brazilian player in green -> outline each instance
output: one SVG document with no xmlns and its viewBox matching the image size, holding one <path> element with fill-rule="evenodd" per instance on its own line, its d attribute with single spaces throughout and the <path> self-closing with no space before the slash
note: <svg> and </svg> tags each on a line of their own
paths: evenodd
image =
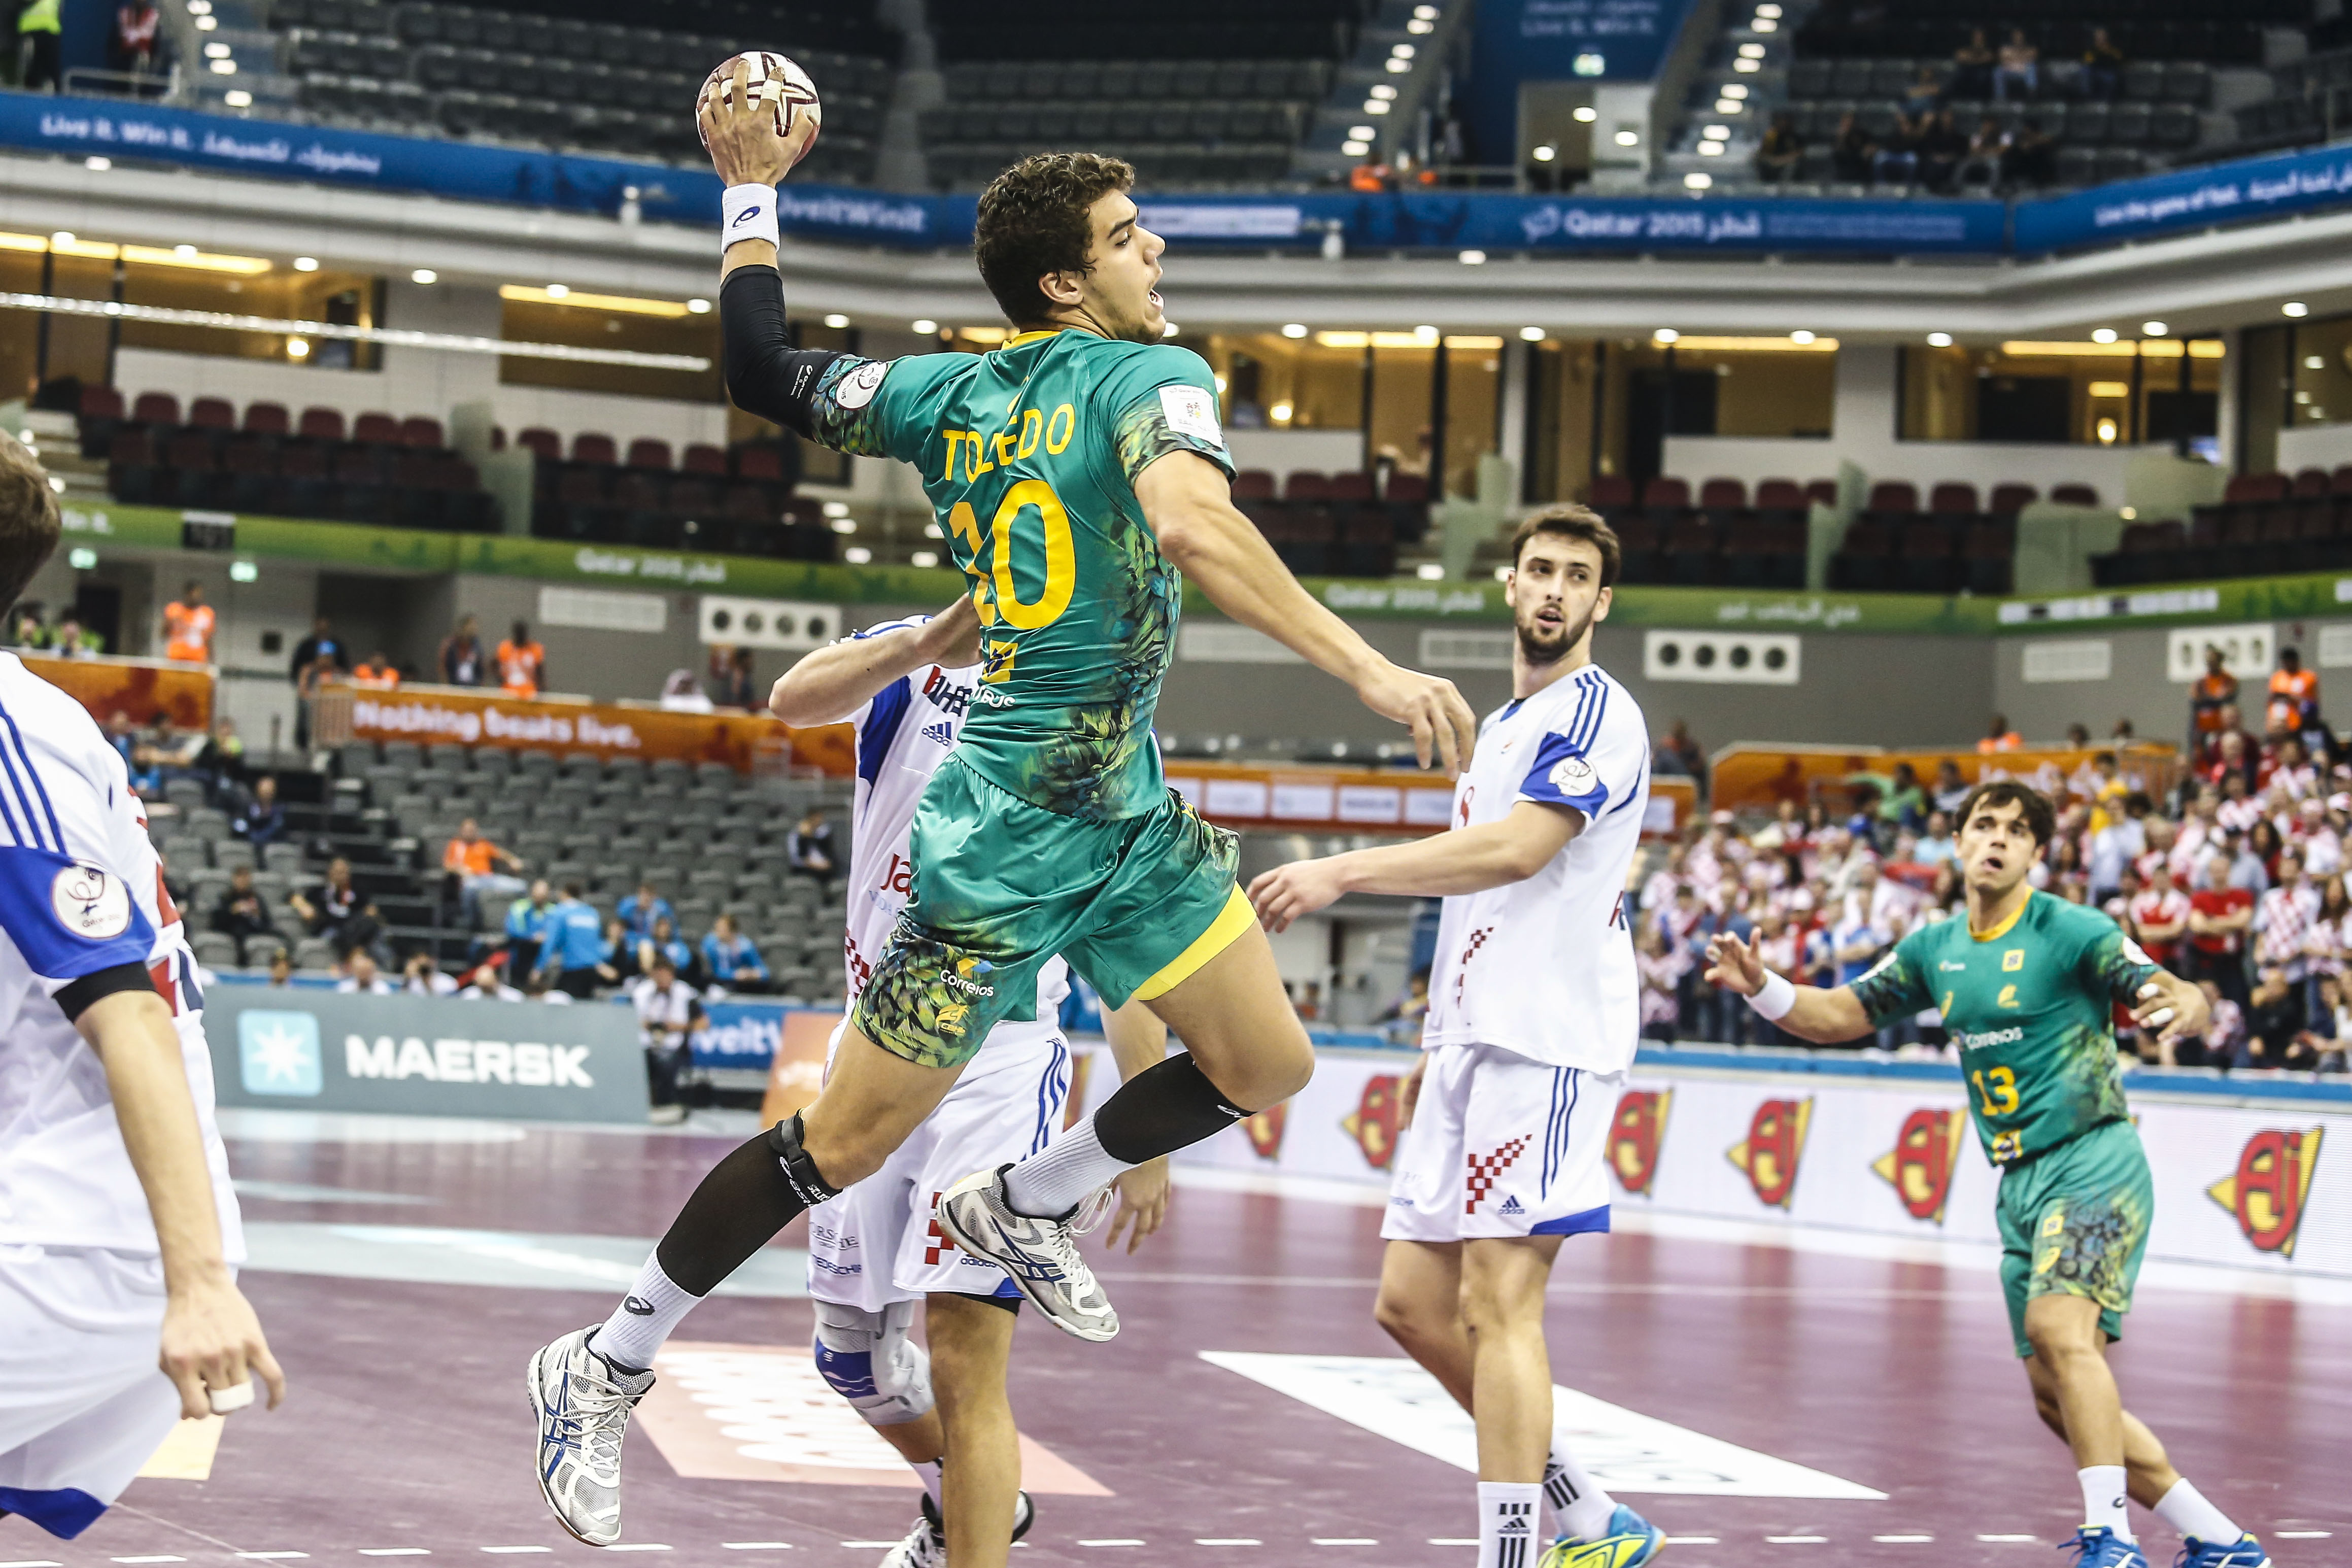
<svg viewBox="0 0 2352 1568">
<path fill-rule="evenodd" d="M 2103 1347 L 2119 1337 L 2147 1240 L 2153 1196 L 2147 1163 L 2126 1103 L 2112 1020 L 2116 1005 L 2128 1005 L 2137 1023 L 2173 1039 L 2202 1033 L 2210 1020 L 2201 992 L 2158 967 L 2104 913 L 2034 889 L 2027 879 L 2055 831 L 2051 802 L 2015 780 L 1979 784 L 1961 805 L 1958 848 L 1968 916 L 1918 927 L 1863 977 L 1833 990 L 1800 986 L 1766 969 L 1749 943 L 1728 932 L 1709 942 L 1707 981 L 1737 992 L 1783 1030 L 1813 1043 L 1840 1043 L 1935 1006 L 1960 1053 L 1972 1115 L 1988 1157 L 2001 1173 L 1998 1201 L 2002 1288 L 2040 1417 L 2074 1449 L 2087 1517 L 2073 1542 L 2078 1568 L 2147 1568 L 2128 1524 L 2126 1496 L 2151 1509 L 2187 1538 L 2180 1568 L 2267 1568 L 2264 1550 L 2179 1475 L 2152 1431 L 2125 1410 Z"/>
</svg>

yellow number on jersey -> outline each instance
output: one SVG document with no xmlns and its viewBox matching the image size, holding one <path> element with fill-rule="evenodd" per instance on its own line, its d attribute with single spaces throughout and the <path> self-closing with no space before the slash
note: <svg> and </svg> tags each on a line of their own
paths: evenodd
<svg viewBox="0 0 2352 1568">
<path fill-rule="evenodd" d="M 2021 1103 L 2012 1069 L 2003 1065 L 1973 1072 L 1970 1076 L 1977 1091 L 1983 1113 L 1990 1116 L 2005 1116 L 2015 1112 Z"/>
<path fill-rule="evenodd" d="M 978 562 L 983 542 L 972 509 L 968 501 L 958 501 L 951 510 L 949 521 L 950 535 L 965 546 L 964 557 L 960 563 L 963 571 L 972 579 L 971 599 L 981 625 L 984 627 L 992 626 L 998 621 L 998 612 L 991 594 L 991 580 Z"/>
<path fill-rule="evenodd" d="M 1075 589 L 1075 549 L 1068 514 L 1047 481 L 1031 478 L 1010 487 L 993 518 L 992 574 L 998 610 L 1007 623 L 1023 630 L 1036 629 L 1052 624 L 1068 609 Z M 1034 508 L 1042 524 L 1045 580 L 1038 600 L 1027 604 L 1021 600 L 1012 574 L 1012 529 L 1024 511 Z"/>
</svg>

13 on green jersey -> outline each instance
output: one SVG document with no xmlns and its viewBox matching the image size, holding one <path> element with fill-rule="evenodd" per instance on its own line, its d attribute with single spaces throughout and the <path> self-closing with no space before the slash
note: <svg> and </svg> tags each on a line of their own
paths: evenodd
<svg viewBox="0 0 2352 1568">
<path fill-rule="evenodd" d="M 825 367 L 809 400 L 810 430 L 821 444 L 853 454 L 893 457 L 917 468 L 955 563 L 968 574 L 983 631 L 984 673 L 957 753 L 965 764 L 1020 799 L 1064 816 L 1108 822 L 1139 816 L 1160 806 L 1165 790 L 1150 726 L 1171 656 L 1181 606 L 1181 581 L 1145 522 L 1132 483 L 1150 463 L 1175 450 L 1198 452 L 1230 473 L 1213 372 L 1197 354 L 1171 345 L 1139 344 L 1065 330 L 1019 333 L 988 354 L 939 353 L 879 363 L 844 356 Z"/>
<path fill-rule="evenodd" d="M 2096 910 L 2035 890 L 2011 921 L 1982 935 L 1973 935 L 1964 916 L 1920 927 L 1850 987 L 1874 1025 L 1883 1025 L 1935 1006 L 1959 1051 L 1974 1120 L 1991 1163 L 2008 1167 L 2127 1115 L 2112 1021 L 2113 1005 L 2130 1001 L 2158 968 L 2110 918 Z"/>
</svg>

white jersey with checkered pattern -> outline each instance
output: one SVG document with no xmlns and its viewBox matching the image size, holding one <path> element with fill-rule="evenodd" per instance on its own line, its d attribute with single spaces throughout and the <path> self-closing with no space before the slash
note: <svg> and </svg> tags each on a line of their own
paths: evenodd
<svg viewBox="0 0 2352 1568">
<path fill-rule="evenodd" d="M 94 1248 L 152 1256 L 159 1250 L 153 1224 L 117 1123 L 102 1064 L 68 1017 L 58 995 L 85 979 L 132 964 L 145 970 L 177 1021 L 229 1262 L 243 1261 L 243 1238 L 223 1147 L 215 1124 L 212 1066 L 199 1021 L 203 1000 L 180 916 L 163 888 L 160 860 L 147 836 L 145 808 L 129 788 L 124 763 L 79 701 L 27 670 L 16 655 L 0 653 L 0 1245 Z"/>
<path fill-rule="evenodd" d="M 1526 879 L 1444 900 L 1423 1047 L 1493 1045 L 1533 1062 L 1608 1075 L 1630 1067 L 1638 1039 L 1640 980 L 1626 910 L 1626 886 L 1643 824 L 1648 795 L 1650 746 L 1643 715 L 1632 696 L 1602 669 L 1589 663 L 1486 717 L 1470 766 L 1457 784 L 1452 831 L 1499 822 L 1525 801 L 1575 812 L 1581 819 L 1577 834 L 1549 862 Z"/>
</svg>

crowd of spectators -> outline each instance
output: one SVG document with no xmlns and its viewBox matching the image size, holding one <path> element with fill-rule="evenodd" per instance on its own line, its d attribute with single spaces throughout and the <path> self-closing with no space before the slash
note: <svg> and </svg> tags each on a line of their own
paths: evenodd
<svg viewBox="0 0 2352 1568">
<path fill-rule="evenodd" d="M 2059 830 L 2031 875 L 2037 889 L 2105 910 L 2158 963 L 2205 988 L 2215 1005 L 2206 1037 L 2168 1047 L 2117 1022 L 2124 1047 L 2147 1065 L 2344 1072 L 2352 1031 L 2352 764 L 2320 719 L 2317 679 L 2287 649 L 2264 694 L 2263 732 L 2242 727 L 2238 683 L 2217 653 L 2195 688 L 2186 755 L 2147 750 L 2094 751 L 2069 774 L 2049 763 L 2023 776 L 2053 797 Z M 1704 983 L 1704 950 L 1712 934 L 1729 930 L 1759 943 L 1766 963 L 1801 983 L 1834 987 L 1860 976 L 1919 924 L 1966 916 L 1953 814 L 1970 787 L 1955 761 L 1925 781 L 1909 766 L 1849 775 L 1760 821 L 1717 808 L 1677 842 L 1654 849 L 1637 875 L 1643 1033 L 1655 1040 L 1797 1045 L 1733 996 Z M 1937 1014 L 1931 1009 L 1862 1042 L 1866 1049 L 1949 1055 Z M 1990 777 L 2019 738 L 1999 715 L 1977 749 Z"/>
</svg>

